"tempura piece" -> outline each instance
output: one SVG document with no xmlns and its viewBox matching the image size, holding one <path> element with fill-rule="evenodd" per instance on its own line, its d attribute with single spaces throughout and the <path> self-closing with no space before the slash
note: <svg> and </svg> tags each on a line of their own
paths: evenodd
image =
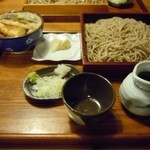
<svg viewBox="0 0 150 150">
<path fill-rule="evenodd" d="M 5 36 L 5 34 L 7 38 L 7 36 L 10 37 L 16 37 L 23 36 L 26 32 L 26 30 L 24 28 L 15 26 L 7 25 L 5 25 L 0 22 L 0 30 L 1 34 Z"/>
</svg>

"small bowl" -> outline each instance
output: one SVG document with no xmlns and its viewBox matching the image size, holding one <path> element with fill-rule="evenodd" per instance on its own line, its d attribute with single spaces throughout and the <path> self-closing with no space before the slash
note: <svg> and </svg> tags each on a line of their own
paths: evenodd
<svg viewBox="0 0 150 150">
<path fill-rule="evenodd" d="M 21 28 L 17 35 L 14 36 L 14 34 L 10 35 L 10 34 L 6 36 L 4 33 L 1 35 L 0 40 L 0 49 L 1 53 L 6 50 L 9 51 L 13 52 L 19 54 L 17 53 L 22 53 L 26 51 L 27 50 L 31 49 L 32 47 L 36 45 L 36 43 L 42 35 L 43 27 L 43 18 L 39 15 L 33 12 L 28 11 L 24 11 L 20 10 L 21 11 L 15 11 L 7 12 L 0 14 L 0 19 L 4 18 L 3 23 L 7 29 L 7 27 L 6 26 L 10 24 L 12 25 L 12 23 L 18 26 L 19 23 L 17 22 L 12 21 L 10 18 L 13 18 L 10 16 L 14 16 L 14 18 L 16 17 L 19 21 L 19 19 L 21 20 L 22 18 L 23 22 L 27 20 L 27 18 L 31 19 L 29 21 L 34 19 L 35 23 L 35 26 L 37 22 L 37 27 L 33 28 L 33 30 L 32 31 L 30 27 L 30 32 L 28 29 L 24 31 L 25 28 L 19 27 Z M 25 20 L 22 16 L 25 14 L 26 15 L 25 18 Z M 12 30 L 14 33 L 14 28 Z M 23 30 L 23 33 L 20 32 Z"/>
<path fill-rule="evenodd" d="M 76 75 L 70 78 L 64 85 L 62 89 L 62 96 L 64 104 L 67 110 L 69 115 L 77 124 L 82 125 L 88 125 L 97 122 L 106 115 L 109 110 L 111 109 L 114 104 L 115 100 L 115 95 L 114 90 L 111 84 L 107 79 L 102 76 L 98 74 L 88 72 L 84 72 Z"/>
<path fill-rule="evenodd" d="M 119 91 L 120 98 L 123 105 L 127 110 L 135 115 L 142 116 L 150 116 L 150 61 L 142 61 L 138 63 L 137 63 L 134 68 L 132 72 L 124 79 L 120 86 Z"/>
<path fill-rule="evenodd" d="M 133 0 L 128 0 L 125 2 L 115 2 L 112 0 L 108 0 L 109 5 L 120 8 L 123 8 L 131 6 Z"/>
</svg>

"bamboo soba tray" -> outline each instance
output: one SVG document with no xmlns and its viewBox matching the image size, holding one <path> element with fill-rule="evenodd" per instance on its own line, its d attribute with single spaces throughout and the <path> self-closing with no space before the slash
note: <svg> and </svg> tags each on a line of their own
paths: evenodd
<svg viewBox="0 0 150 150">
<path fill-rule="evenodd" d="M 25 0 L 24 7 L 23 5 L 23 10 L 27 10 L 36 12 L 37 13 L 47 15 L 45 14 L 52 15 L 71 15 L 71 16 L 75 15 L 79 15 L 80 13 L 91 12 L 104 12 L 108 11 L 108 4 L 107 0 L 104 0 L 104 3 L 102 4 L 34 4 L 28 3 L 28 0 Z"/>
<path fill-rule="evenodd" d="M 80 20 L 81 20 L 82 39 L 82 43 L 83 51 L 82 55 L 83 67 L 83 71 L 90 72 L 100 73 L 101 74 L 110 77 L 126 76 L 128 73 L 132 72 L 132 71 L 134 67 L 137 62 L 91 62 L 88 60 L 87 51 L 86 39 L 85 32 L 85 24 L 88 23 L 94 23 L 98 20 L 101 19 L 105 19 L 114 17 L 129 18 L 136 19 L 134 20 L 141 21 L 146 24 L 149 25 L 150 25 L 150 14 L 148 13 L 121 13 L 123 14 L 115 13 L 94 13 L 88 14 L 84 13 L 86 14 L 81 14 Z"/>
</svg>

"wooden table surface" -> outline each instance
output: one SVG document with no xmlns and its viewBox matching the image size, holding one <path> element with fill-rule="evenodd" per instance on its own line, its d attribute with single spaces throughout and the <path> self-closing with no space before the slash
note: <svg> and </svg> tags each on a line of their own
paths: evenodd
<svg viewBox="0 0 150 150">
<path fill-rule="evenodd" d="M 69 118 L 62 102 L 54 104 L 39 104 L 28 101 L 23 92 L 22 87 L 23 79 L 31 72 L 37 69 L 42 68 L 56 64 L 60 62 L 52 62 L 48 61 L 44 62 L 38 62 L 31 59 L 33 50 L 32 50 L 22 54 L 18 55 L 6 52 L 0 57 L 0 148 L 45 148 L 49 148 L 56 149 L 54 148 L 77 149 L 98 149 L 103 148 L 107 149 L 136 148 L 150 148 L 150 117 L 141 117 L 135 116 L 126 111 L 121 104 L 118 91 L 122 80 L 116 80 L 110 79 L 115 89 L 116 95 L 116 102 L 111 112 L 106 117 L 106 118 L 97 124 L 89 127 L 80 126 L 75 123 Z M 44 30 L 55 31 L 62 31 L 66 32 L 71 31 L 80 31 L 80 23 L 77 21 L 73 22 L 54 22 L 44 23 Z M 13 1 L 11 0 L 0 0 L 0 12 L 18 9 L 22 9 L 24 1 L 18 0 Z M 120 13 L 128 11 L 133 12 L 141 12 L 146 10 L 144 9 L 150 10 L 149 0 L 142 0 L 146 6 L 141 8 L 135 0 L 134 5 L 131 9 L 120 9 L 109 7 L 109 12 L 119 11 Z M 69 62 L 75 65 L 82 71 L 82 64 L 80 60 L 79 62 Z"/>
</svg>

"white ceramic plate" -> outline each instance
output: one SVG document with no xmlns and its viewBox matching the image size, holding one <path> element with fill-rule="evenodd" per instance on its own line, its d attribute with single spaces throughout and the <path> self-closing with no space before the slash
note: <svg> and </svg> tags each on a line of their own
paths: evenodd
<svg viewBox="0 0 150 150">
<path fill-rule="evenodd" d="M 46 33 L 48 34 L 43 34 L 43 38 L 38 41 L 37 45 L 36 45 L 34 50 L 32 59 L 38 61 L 50 60 L 51 61 L 64 61 L 62 60 L 76 61 L 81 59 L 81 37 L 80 33 Z M 51 52 L 50 47 L 51 39 L 55 39 L 56 38 L 65 38 L 69 40 L 71 44 L 71 47 L 67 50 L 60 50 L 55 52 Z"/>
</svg>

